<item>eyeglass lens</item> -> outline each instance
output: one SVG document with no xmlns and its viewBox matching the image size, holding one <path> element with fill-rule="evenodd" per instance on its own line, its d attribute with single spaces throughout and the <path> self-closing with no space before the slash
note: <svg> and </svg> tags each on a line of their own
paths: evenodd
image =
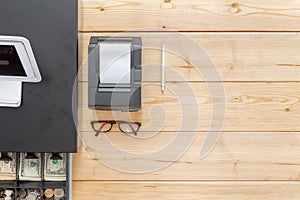
<svg viewBox="0 0 300 200">
<path fill-rule="evenodd" d="M 136 133 L 139 129 L 139 125 L 135 123 L 119 123 L 119 126 L 120 130 L 124 132 L 125 133 Z"/>
<path fill-rule="evenodd" d="M 103 122 L 97 122 L 99 123 L 94 123 L 93 126 L 94 129 L 99 132 L 106 132 L 110 131 L 111 127 L 112 129 L 112 125 L 111 123 Z"/>
</svg>

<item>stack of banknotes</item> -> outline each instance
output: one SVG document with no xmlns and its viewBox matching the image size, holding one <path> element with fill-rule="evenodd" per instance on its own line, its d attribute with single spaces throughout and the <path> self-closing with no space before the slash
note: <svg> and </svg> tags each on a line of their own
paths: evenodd
<svg viewBox="0 0 300 200">
<path fill-rule="evenodd" d="M 65 153 L 61 153 L 55 156 L 55 155 L 51 153 L 47 153 L 45 154 L 44 155 L 44 180 L 49 181 L 65 181 L 66 179 L 66 164 L 67 160 L 66 158 L 67 154 Z"/>
<path fill-rule="evenodd" d="M 15 180 L 16 178 L 16 153 L 0 153 L 0 180 Z"/>
<path fill-rule="evenodd" d="M 3 153 L 4 158 L 0 157 L 0 180 L 16 180 L 16 167 L 18 164 L 18 179 L 22 181 L 39 181 L 43 180 L 48 181 L 66 181 L 66 164 L 67 160 L 66 158 L 67 154 L 63 153 L 55 153 L 57 154 L 51 153 L 19 153 L 19 159 L 16 159 L 16 153 Z"/>
</svg>

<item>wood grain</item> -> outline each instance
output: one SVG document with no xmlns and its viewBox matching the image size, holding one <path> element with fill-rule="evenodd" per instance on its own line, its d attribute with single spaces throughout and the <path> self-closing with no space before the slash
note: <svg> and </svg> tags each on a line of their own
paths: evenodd
<svg viewBox="0 0 300 200">
<path fill-rule="evenodd" d="M 160 151 L 165 147 L 171 144 L 178 136 L 184 140 L 190 138 L 189 133 L 159 132 L 161 133 L 139 133 L 139 138 L 129 137 L 119 132 L 115 132 L 97 137 L 95 137 L 93 132 L 85 132 L 80 134 L 80 141 L 82 142 L 79 148 L 79 152 L 73 156 L 73 179 L 82 181 L 89 180 L 93 180 L 97 181 L 104 180 L 157 180 L 184 180 L 188 181 L 195 180 L 267 180 L 300 180 L 300 132 L 272 132 L 224 132 L 210 154 L 204 159 L 200 159 L 199 155 L 206 133 L 199 132 L 192 143 L 185 152 L 177 152 L 181 147 L 165 152 Z M 166 167 L 152 172 L 139 174 L 127 173 L 105 166 L 106 161 L 116 161 L 120 170 L 130 166 L 134 167 L 135 161 L 127 163 L 128 166 L 123 166 L 121 161 L 127 157 L 123 157 L 120 161 L 117 154 L 112 151 L 111 145 L 128 152 L 141 155 L 145 154 L 144 158 L 138 158 L 148 165 L 155 166 L 162 163 Z M 154 152 L 166 153 L 169 159 L 150 158 L 145 156 Z M 179 153 L 185 153 L 177 160 L 172 158 Z M 105 137 L 107 138 L 110 144 L 105 143 Z M 141 172 L 144 168 L 136 172 Z M 102 156 L 106 158 L 101 160 Z"/>
<path fill-rule="evenodd" d="M 219 130 L 219 126 L 223 126 L 222 131 L 300 131 L 300 114 L 298 111 L 300 108 L 300 93 L 298 89 L 300 87 L 300 83 L 289 82 L 289 83 L 211 83 L 212 90 L 209 92 L 207 83 L 169 83 L 166 85 L 167 91 L 162 95 L 159 84 L 152 83 L 143 86 L 143 106 L 142 111 L 130 113 L 114 111 L 115 112 L 88 109 L 87 102 L 87 83 L 79 83 L 79 131 L 93 131 L 90 125 L 90 121 L 95 120 L 118 120 L 137 121 L 142 122 L 142 126 L 141 131 L 149 131 L 153 132 L 162 131 L 206 131 Z M 225 93 L 223 94 L 217 90 L 218 86 L 223 86 Z M 211 123 L 213 113 L 215 113 L 219 116 Z M 221 107 L 222 98 L 226 108 Z M 224 125 L 222 120 L 224 115 Z M 199 122 L 198 126 L 194 124 Z"/>
<path fill-rule="evenodd" d="M 299 81 L 300 73 L 300 39 L 297 33 L 186 33 L 178 35 L 175 33 L 144 33 L 89 33 L 79 34 L 79 60 L 80 66 L 79 81 L 88 81 L 87 73 L 88 63 L 87 59 L 89 38 L 92 36 L 97 36 L 101 35 L 108 36 L 141 36 L 143 39 L 143 81 L 160 81 L 161 73 L 161 45 L 164 40 L 165 48 L 170 51 L 166 55 L 166 63 L 167 67 L 166 80 L 171 81 L 225 81 L 223 82 L 236 81 L 246 82 L 249 81 Z M 200 52 L 195 62 L 191 63 L 190 53 L 196 50 L 203 49 L 203 53 Z M 189 47 L 194 40 L 198 47 Z M 216 72 L 212 71 L 217 68 Z M 212 60 L 212 65 L 209 64 Z"/>
<path fill-rule="evenodd" d="M 246 0 L 233 1 L 225 0 L 207 0 L 203 1 L 191 0 L 187 1 L 183 0 L 157 0 L 149 1 L 129 0 L 125 1 L 121 0 L 110 1 L 100 0 L 81 0 L 79 7 L 79 31 L 122 31 L 152 28 L 153 29 L 183 31 L 282 31 L 300 31 L 300 5 L 299 1 L 295 1 L 275 0 L 271 3 L 267 1 L 254 0 L 250 1 Z"/>
<path fill-rule="evenodd" d="M 291 182 L 267 182 L 269 183 L 261 182 L 149 182 L 145 181 L 141 182 L 124 181 L 120 182 L 101 182 L 89 181 L 79 182 L 77 181 L 73 183 L 73 188 L 74 200 L 80 200 L 85 198 L 96 200 L 112 200 L 123 199 L 138 200 L 142 199 L 147 200 L 159 199 L 170 200 L 180 199 L 197 200 L 201 199 L 210 200 L 244 200 L 253 199 L 276 200 L 288 199 L 289 200 L 299 200 L 299 183 Z"/>
<path fill-rule="evenodd" d="M 231 1 L 227 0 L 156 0 L 150 1 L 128 0 L 79 0 L 79 52 L 78 57 L 80 65 L 79 80 L 79 152 L 73 156 L 73 199 L 129 199 L 133 200 L 142 199 L 190 199 L 224 200 L 263 199 L 277 200 L 282 199 L 299 200 L 300 182 L 300 117 L 299 108 L 300 46 L 299 34 L 300 28 L 300 2 L 279 0 L 272 1 L 248 0 Z M 143 110 L 138 113 L 94 112 L 87 108 L 87 48 L 90 36 L 100 35 L 139 36 L 143 37 Z M 167 167 L 147 173 L 135 174 L 119 171 L 104 165 L 107 160 L 117 163 L 121 167 L 135 167 L 135 161 L 124 163 L 120 161 L 120 156 L 112 150 L 112 146 L 133 154 L 149 154 L 160 151 L 178 139 L 189 140 L 194 130 L 191 125 L 199 119 L 193 114 L 197 107 L 200 117 L 195 138 L 178 160 L 172 159 L 183 144 L 166 152 L 167 158 L 138 158 L 146 165 L 155 165 L 163 163 Z M 181 38 L 189 38 L 203 49 L 204 53 L 200 54 L 196 64 L 191 62 L 190 52 L 196 52 L 191 48 L 178 55 L 172 51 L 167 52 L 167 90 L 163 96 L 160 91 L 161 44 L 174 40 L 171 44 L 180 49 L 189 49 L 188 43 L 170 36 L 181 33 Z M 199 158 L 201 148 L 209 131 L 213 111 L 212 106 L 224 97 L 226 104 L 224 123 L 221 136 L 209 155 L 203 159 Z M 142 122 L 142 127 L 137 137 L 125 135 L 115 128 L 108 134 L 95 137 L 89 122 L 96 119 L 118 119 Z M 225 97 L 218 92 L 214 93 L 208 89 L 208 84 L 224 84 Z M 217 69 L 217 76 L 205 76 L 205 73 L 214 73 L 213 68 Z M 190 113 L 182 117 L 182 106 Z M 178 97 L 184 98 L 184 104 L 178 103 Z M 123 31 L 135 31 L 130 33 L 120 33 Z M 182 120 L 185 126 L 180 127 Z"/>
</svg>

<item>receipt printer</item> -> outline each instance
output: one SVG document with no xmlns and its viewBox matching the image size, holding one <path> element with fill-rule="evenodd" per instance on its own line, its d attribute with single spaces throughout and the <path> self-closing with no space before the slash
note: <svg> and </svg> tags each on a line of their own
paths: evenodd
<svg viewBox="0 0 300 200">
<path fill-rule="evenodd" d="M 90 109 L 105 110 L 118 110 L 128 112 L 133 112 L 141 110 L 141 94 L 142 72 L 141 60 L 142 58 L 142 41 L 140 37 L 91 37 L 88 50 L 89 51 L 88 62 L 88 104 Z"/>
</svg>

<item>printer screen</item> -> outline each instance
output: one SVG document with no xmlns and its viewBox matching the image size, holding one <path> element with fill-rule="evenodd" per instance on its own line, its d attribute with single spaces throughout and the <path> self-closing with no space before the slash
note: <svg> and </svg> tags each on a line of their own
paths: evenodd
<svg viewBox="0 0 300 200">
<path fill-rule="evenodd" d="M 22 76 L 26 77 L 26 73 L 22 65 L 21 61 L 19 57 L 16 49 L 14 45 L 0 45 L 0 76 Z"/>
<path fill-rule="evenodd" d="M 105 41 L 103 42 L 99 42 L 100 54 L 100 64 L 99 68 L 100 68 L 99 72 L 100 84 L 126 84 L 130 85 L 131 76 L 130 71 L 131 73 L 131 42 L 123 41 Z"/>
</svg>

